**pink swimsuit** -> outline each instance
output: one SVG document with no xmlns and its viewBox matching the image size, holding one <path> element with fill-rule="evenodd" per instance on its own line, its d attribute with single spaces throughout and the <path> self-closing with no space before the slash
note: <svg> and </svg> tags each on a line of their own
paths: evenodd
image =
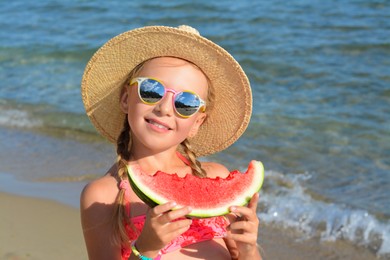
<svg viewBox="0 0 390 260">
<path fill-rule="evenodd" d="M 184 233 L 173 240 L 165 247 L 161 251 L 162 254 L 168 253 L 186 246 L 196 243 L 217 238 L 223 238 L 226 232 L 226 228 L 228 223 L 225 217 L 221 216 L 217 217 L 197 219 L 193 219 L 190 228 Z M 144 214 L 143 215 L 130 218 L 130 224 L 125 225 L 130 241 L 133 241 L 137 239 L 143 228 L 146 217 Z M 125 195 L 126 207 L 127 215 L 130 216 L 130 190 L 131 188 L 129 182 L 126 180 L 122 180 L 120 184 L 120 188 L 125 190 Z M 122 247 L 122 259 L 128 259 L 131 254 L 131 249 Z"/>
</svg>

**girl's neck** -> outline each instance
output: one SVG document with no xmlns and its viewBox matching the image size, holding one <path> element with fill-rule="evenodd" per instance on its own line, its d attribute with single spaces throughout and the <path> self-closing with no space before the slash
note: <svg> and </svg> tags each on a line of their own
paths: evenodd
<svg viewBox="0 0 390 260">
<path fill-rule="evenodd" d="M 149 174 L 153 174 L 157 171 L 163 171 L 169 173 L 178 173 L 186 171 L 188 172 L 188 167 L 177 155 L 176 149 L 172 149 L 172 150 L 155 153 L 150 153 L 133 152 L 130 160 L 130 164 L 134 163 L 139 165 L 143 171 Z"/>
</svg>

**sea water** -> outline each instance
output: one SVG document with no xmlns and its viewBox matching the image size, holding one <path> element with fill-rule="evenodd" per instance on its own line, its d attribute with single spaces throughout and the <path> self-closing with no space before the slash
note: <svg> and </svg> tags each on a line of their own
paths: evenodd
<svg viewBox="0 0 390 260">
<path fill-rule="evenodd" d="M 390 253 L 390 34 L 390 2 L 383 0 L 331 1 L 199 1 L 195 4 L 183 1 L 21 1 L 0 2 L 0 155 L 11 162 L 0 165 L 3 191 L 11 181 L 9 174 L 36 184 L 39 191 L 43 182 L 67 185 L 73 182 L 76 186 L 101 174 L 112 162 L 114 152 L 110 145 L 100 139 L 84 114 L 80 93 L 80 82 L 85 65 L 93 53 L 110 38 L 124 31 L 146 25 L 173 25 L 188 24 L 198 29 L 201 34 L 223 46 L 240 62 L 250 79 L 253 91 L 253 114 L 250 126 L 241 139 L 227 150 L 209 158 L 225 164 L 230 168 L 244 169 L 251 159 L 262 160 L 266 168 L 266 178 L 259 207 L 259 216 L 263 221 L 300 230 L 308 237 L 318 236 L 325 240 L 347 239 L 358 245 L 364 245 L 382 255 Z M 39 171 L 42 164 L 57 170 Z"/>
</svg>

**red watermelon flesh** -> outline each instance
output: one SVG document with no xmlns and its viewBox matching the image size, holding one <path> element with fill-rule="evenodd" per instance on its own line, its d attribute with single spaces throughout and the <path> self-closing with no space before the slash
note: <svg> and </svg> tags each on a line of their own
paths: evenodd
<svg viewBox="0 0 390 260">
<path fill-rule="evenodd" d="M 171 201 L 175 201 L 178 208 L 185 206 L 191 206 L 192 212 L 188 215 L 191 217 L 209 217 L 223 215 L 229 213 L 229 207 L 234 205 L 237 206 L 245 205 L 255 193 L 259 191 L 262 185 L 264 176 L 264 169 L 262 163 L 258 161 L 251 161 L 246 172 L 242 173 L 237 170 L 233 171 L 225 178 L 200 178 L 188 173 L 185 177 L 180 177 L 176 174 L 169 174 L 159 171 L 152 175 L 144 174 L 139 166 L 129 166 L 128 168 L 130 183 L 135 193 L 147 204 L 152 207 Z"/>
</svg>

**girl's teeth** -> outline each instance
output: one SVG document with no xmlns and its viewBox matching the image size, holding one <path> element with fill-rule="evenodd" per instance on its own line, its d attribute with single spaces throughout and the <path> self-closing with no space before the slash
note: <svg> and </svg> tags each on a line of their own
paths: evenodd
<svg viewBox="0 0 390 260">
<path fill-rule="evenodd" d="M 156 126 L 161 129 L 165 129 L 168 128 L 164 126 L 153 121 L 150 121 L 150 123 Z"/>
</svg>

